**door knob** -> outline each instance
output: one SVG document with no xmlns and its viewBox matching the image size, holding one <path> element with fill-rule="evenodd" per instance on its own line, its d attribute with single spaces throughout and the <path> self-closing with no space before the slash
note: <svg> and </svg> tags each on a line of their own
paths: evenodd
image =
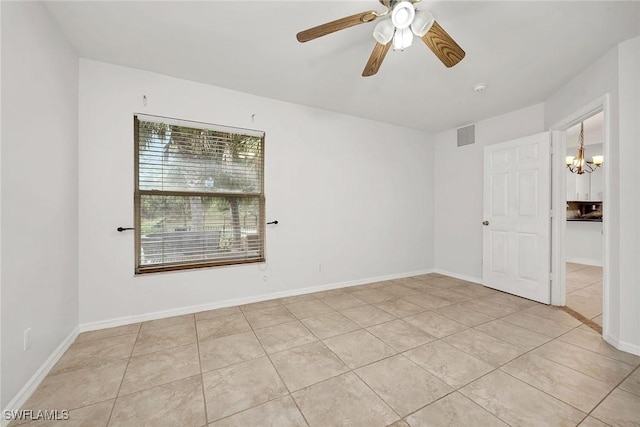
<svg viewBox="0 0 640 427">
<path fill-rule="evenodd" d="M 487 220 L 483 221 L 482 223 L 484 226 L 488 226 L 489 225 L 489 221 L 485 221 Z"/>
</svg>

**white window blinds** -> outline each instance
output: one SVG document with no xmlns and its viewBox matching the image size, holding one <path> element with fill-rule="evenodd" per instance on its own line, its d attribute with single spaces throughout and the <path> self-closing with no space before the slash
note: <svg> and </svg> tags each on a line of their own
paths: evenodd
<svg viewBox="0 0 640 427">
<path fill-rule="evenodd" d="M 136 273 L 140 273 L 264 261 L 264 132 L 156 117 L 137 115 L 134 121 L 136 151 L 135 155 Z"/>
</svg>

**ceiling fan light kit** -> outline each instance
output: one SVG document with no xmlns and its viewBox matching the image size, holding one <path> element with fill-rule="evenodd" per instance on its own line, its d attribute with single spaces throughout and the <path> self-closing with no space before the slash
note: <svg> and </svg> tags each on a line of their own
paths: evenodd
<svg viewBox="0 0 640 427">
<path fill-rule="evenodd" d="M 402 1 L 394 6 L 391 16 L 392 24 L 398 29 L 404 29 L 409 27 L 413 21 L 416 13 L 414 6 L 408 1 Z"/>
<path fill-rule="evenodd" d="M 357 25 L 370 22 L 374 20 L 391 14 L 391 16 L 382 20 L 374 27 L 373 34 L 376 44 L 362 74 L 364 77 L 376 74 L 390 47 L 393 46 L 393 50 L 403 50 L 412 45 L 414 34 L 419 37 L 432 51 L 446 67 L 452 67 L 461 61 L 465 55 L 464 51 L 435 20 L 431 12 L 424 10 L 416 10 L 415 4 L 421 0 L 379 0 L 381 4 L 388 9 L 383 12 L 369 11 L 347 17 L 311 28 L 297 34 L 298 41 L 303 43 L 337 31 Z"/>
</svg>

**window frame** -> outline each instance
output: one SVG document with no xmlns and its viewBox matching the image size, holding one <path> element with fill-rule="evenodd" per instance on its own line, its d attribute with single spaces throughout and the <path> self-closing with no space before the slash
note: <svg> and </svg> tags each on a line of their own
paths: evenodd
<svg viewBox="0 0 640 427">
<path fill-rule="evenodd" d="M 202 192 L 167 190 L 141 190 L 139 184 L 140 151 L 139 146 L 139 128 L 140 116 L 157 118 L 158 122 L 165 123 L 161 120 L 183 122 L 195 125 L 203 125 L 241 131 L 248 131 L 257 132 L 253 130 L 214 125 L 207 123 L 177 119 L 140 113 L 135 113 L 133 117 L 134 125 L 134 230 L 135 237 L 134 248 L 135 275 L 206 268 L 262 263 L 266 261 L 266 226 L 265 211 L 264 170 L 265 154 L 264 156 L 266 134 L 261 131 L 260 164 L 260 193 L 212 192 Z M 259 206 L 258 230 L 259 242 L 259 257 L 250 259 L 234 259 L 206 260 L 199 262 L 181 262 L 167 263 L 144 266 L 142 260 L 141 199 L 143 195 L 162 196 L 196 196 L 211 198 L 217 198 L 234 197 L 258 200 Z"/>
</svg>

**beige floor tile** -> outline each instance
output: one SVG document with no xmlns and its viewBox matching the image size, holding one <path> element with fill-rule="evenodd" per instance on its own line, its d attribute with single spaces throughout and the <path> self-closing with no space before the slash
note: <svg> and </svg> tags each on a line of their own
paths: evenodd
<svg viewBox="0 0 640 427">
<path fill-rule="evenodd" d="M 133 356 L 136 356 L 162 350 L 197 342 L 195 323 L 191 322 L 186 322 L 177 325 L 163 328 L 145 329 L 140 331 L 133 350 Z"/>
<path fill-rule="evenodd" d="M 473 300 L 461 303 L 460 305 L 461 307 L 477 311 L 486 314 L 495 318 L 506 316 L 515 312 L 519 311 L 518 309 L 508 306 L 497 304 L 485 298 L 480 298 L 482 299 Z"/>
<path fill-rule="evenodd" d="M 351 368 L 353 369 L 393 355 L 398 352 L 365 330 L 359 330 L 353 332 L 325 339 L 324 343 L 336 354 Z"/>
<path fill-rule="evenodd" d="M 640 367 L 634 371 L 619 387 L 623 390 L 640 397 Z"/>
<path fill-rule="evenodd" d="M 255 336 L 253 332 L 245 332 L 198 343 L 199 349 L 201 368 L 203 372 L 213 370 L 254 359 L 265 354 L 262 346 Z"/>
<path fill-rule="evenodd" d="M 343 310 L 354 307 L 367 304 L 365 302 L 350 294 L 346 293 L 327 297 L 320 300 L 335 310 Z"/>
<path fill-rule="evenodd" d="M 396 299 L 394 300 L 388 300 L 373 304 L 375 306 L 396 317 L 403 317 L 419 313 L 425 311 L 426 309 L 420 306 L 411 303 L 405 300 L 401 299 Z"/>
<path fill-rule="evenodd" d="M 44 409 L 65 409 L 70 410 L 107 400 L 115 398 L 123 378 L 127 360 L 108 363 L 98 367 L 85 368 L 55 375 L 50 375 L 45 378 L 22 408 L 35 410 Z"/>
<path fill-rule="evenodd" d="M 294 347 L 312 342 L 317 340 L 315 336 L 298 321 L 259 329 L 254 331 L 267 353 L 272 353 L 288 349 Z"/>
<path fill-rule="evenodd" d="M 288 310 L 283 306 L 275 306 L 273 307 L 250 311 L 245 314 L 246 319 L 253 329 L 268 327 L 279 324 L 290 322 L 296 320 L 296 317 Z"/>
<path fill-rule="evenodd" d="M 397 413 L 401 416 L 405 416 L 451 392 L 452 388 L 434 376 L 430 374 L 402 355 L 397 355 L 366 366 L 355 371 L 358 376 L 366 383 Z"/>
<path fill-rule="evenodd" d="M 436 376 L 452 387 L 458 388 L 478 378 L 494 369 L 492 366 L 442 341 L 436 341 L 405 352 L 403 354 L 432 374 Z"/>
<path fill-rule="evenodd" d="M 493 303 L 512 308 L 518 311 L 534 307 L 541 305 L 536 302 L 531 300 L 506 293 L 502 292 L 495 293 L 496 294 L 482 298 L 482 300 Z"/>
<path fill-rule="evenodd" d="M 442 338 L 468 328 L 464 325 L 432 311 L 406 317 L 403 320 L 419 328 L 431 335 L 438 338 Z"/>
<path fill-rule="evenodd" d="M 138 334 L 141 324 L 142 323 L 137 323 L 133 324 L 125 325 L 122 326 L 91 331 L 80 333 L 75 342 L 76 343 L 83 342 L 129 334 Z"/>
<path fill-rule="evenodd" d="M 533 354 L 541 356 L 583 373 L 591 377 L 615 386 L 631 372 L 635 368 L 630 365 L 624 363 L 559 340 L 554 340 L 534 350 Z"/>
<path fill-rule="evenodd" d="M 106 427 L 114 405 L 115 399 L 110 400 L 94 404 L 69 411 L 68 415 L 69 419 L 49 420 L 39 420 L 20 425 L 27 427 Z M 13 422 L 8 425 L 14 427 Z"/>
<path fill-rule="evenodd" d="M 613 386 L 602 382 L 545 358 L 531 354 L 527 354 L 501 367 L 503 371 L 574 407 L 588 413 L 612 390 Z"/>
<path fill-rule="evenodd" d="M 460 292 L 472 297 L 479 298 L 491 295 L 494 295 L 498 293 L 498 291 L 492 289 L 484 286 L 480 284 L 472 283 L 468 283 L 466 284 L 460 285 L 455 288 L 456 291 Z"/>
<path fill-rule="evenodd" d="M 341 314 L 336 312 L 333 312 L 328 314 L 307 319 L 302 320 L 302 323 L 319 338 L 322 339 L 338 335 L 360 329 L 360 326 Z"/>
<path fill-rule="evenodd" d="M 347 288 L 335 288 L 337 289 L 332 289 L 324 291 L 317 292 L 310 294 L 312 295 L 316 298 L 323 300 L 324 299 L 330 297 L 338 296 L 347 294 Z"/>
<path fill-rule="evenodd" d="M 602 336 L 586 325 L 583 325 L 578 328 L 574 329 L 558 338 L 559 340 L 570 343 L 583 348 L 611 358 L 636 366 L 640 363 L 640 356 L 618 350 L 602 339 Z"/>
<path fill-rule="evenodd" d="M 384 292 L 396 298 L 406 297 L 420 292 L 420 291 L 402 284 L 393 285 L 387 286 L 379 289 Z"/>
<path fill-rule="evenodd" d="M 412 281 L 414 282 L 410 282 L 403 284 L 403 286 L 408 287 L 417 291 L 421 293 L 426 293 L 434 291 L 440 289 L 439 287 L 433 284 L 428 282 L 418 281 Z"/>
<path fill-rule="evenodd" d="M 602 421 L 612 426 L 630 427 L 634 426 L 636 427 L 640 425 L 640 397 L 633 395 L 622 390 L 616 389 L 595 409 L 591 415 L 597 419 Z"/>
<path fill-rule="evenodd" d="M 287 390 L 267 356 L 257 359 L 206 373 L 202 374 L 206 402 L 207 416 L 211 422 L 269 401 L 287 394 Z"/>
<path fill-rule="evenodd" d="M 262 427 L 266 426 L 281 427 L 304 427 L 308 426 L 293 400 L 290 396 L 284 396 L 234 415 L 209 424 L 209 427 Z"/>
<path fill-rule="evenodd" d="M 323 343 L 318 341 L 270 355 L 272 362 L 290 391 L 294 391 L 314 384 L 326 379 L 339 375 L 348 371 L 348 367 L 328 348 Z"/>
<path fill-rule="evenodd" d="M 164 328 L 184 324 L 194 324 L 194 314 L 185 314 L 187 315 L 176 316 L 158 319 L 155 320 L 142 322 L 140 330 L 142 331 L 150 329 Z"/>
<path fill-rule="evenodd" d="M 363 305 L 341 311 L 342 314 L 350 319 L 360 326 L 363 327 L 367 327 L 386 322 L 395 319 L 395 317 L 378 308 L 371 305 Z"/>
<path fill-rule="evenodd" d="M 453 304 L 475 299 L 476 297 L 466 294 L 468 293 L 458 291 L 458 286 L 452 288 L 446 289 L 441 289 L 431 292 L 430 291 L 430 295 L 438 297 L 448 301 Z"/>
<path fill-rule="evenodd" d="M 596 324 L 602 327 L 603 325 L 603 318 L 602 314 L 597 316 L 592 319 Z"/>
<path fill-rule="evenodd" d="M 395 297 L 380 290 L 374 289 L 367 289 L 358 291 L 352 293 L 352 295 L 370 304 L 396 298 Z"/>
<path fill-rule="evenodd" d="M 70 346 L 53 368 L 51 374 L 56 374 L 70 371 L 93 366 L 99 366 L 109 362 L 126 359 L 130 358 L 137 334 L 133 334 L 123 335 L 83 342 L 76 342 Z"/>
<path fill-rule="evenodd" d="M 199 312 L 195 313 L 195 317 L 196 321 L 201 320 L 210 319 L 222 316 L 233 314 L 238 314 L 241 312 L 238 306 L 228 307 Z"/>
<path fill-rule="evenodd" d="M 424 426 L 443 427 L 447 426 L 452 427 L 472 426 L 477 427 L 507 427 L 509 426 L 493 415 L 465 397 L 457 392 L 455 392 L 431 404 L 411 415 L 407 419 L 408 424 L 412 427 L 420 427 Z"/>
<path fill-rule="evenodd" d="M 254 310 L 262 309 L 277 306 L 282 305 L 278 299 L 270 299 L 272 300 L 267 300 L 243 305 L 239 307 L 244 313 Z"/>
<path fill-rule="evenodd" d="M 461 350 L 466 352 L 491 365 L 497 367 L 523 354 L 527 349 L 513 345 L 477 330 L 473 329 L 469 329 L 442 339 L 446 342 Z"/>
<path fill-rule="evenodd" d="M 524 313 L 528 313 L 549 320 L 571 327 L 576 327 L 581 325 L 581 322 L 569 314 L 560 307 L 545 305 L 540 304 L 530 308 L 524 310 Z"/>
<path fill-rule="evenodd" d="M 549 426 L 574 426 L 582 420 L 586 414 L 560 401 L 509 375 L 497 370 L 477 380 L 461 389 L 460 392 L 470 399 L 502 420 L 514 427 L 519 426 L 527 427 L 534 426 L 538 427 Z"/>
<path fill-rule="evenodd" d="M 427 310 L 432 310 L 451 305 L 453 303 L 446 299 L 437 296 L 430 293 L 419 293 L 421 294 L 416 294 L 409 297 L 405 297 L 404 299 L 412 303 L 420 306 Z"/>
<path fill-rule="evenodd" d="M 443 277 L 434 278 L 434 279 L 430 281 L 441 289 L 444 289 L 451 288 L 467 282 L 461 280 L 446 276 L 441 276 Z"/>
<path fill-rule="evenodd" d="M 476 327 L 474 328 L 501 340 L 525 349 L 530 350 L 543 344 L 551 340 L 553 338 L 547 336 L 499 319 Z"/>
<path fill-rule="evenodd" d="M 234 314 L 196 321 L 198 340 L 203 341 L 210 339 L 213 339 L 249 331 L 252 329 L 249 324 L 245 319 L 244 314 Z"/>
<path fill-rule="evenodd" d="M 315 295 L 311 293 L 307 293 L 309 294 L 304 294 L 291 296 L 277 299 L 281 304 L 285 305 L 306 301 L 312 301 L 316 299 Z"/>
<path fill-rule="evenodd" d="M 458 305 L 450 305 L 434 310 L 439 314 L 443 315 L 452 320 L 470 327 L 475 326 L 492 321 L 494 317 L 476 311 L 464 308 Z"/>
<path fill-rule="evenodd" d="M 399 418 L 390 408 L 353 373 L 347 373 L 293 393 L 293 396 L 306 419 L 311 427 L 343 426 L 358 427 L 385 427 Z"/>
<path fill-rule="evenodd" d="M 110 427 L 123 427 L 127 426 L 136 427 L 144 426 L 155 427 L 172 427 L 176 426 L 187 427 L 200 427 L 206 423 L 201 379 L 199 375 L 125 396 L 119 396 L 115 404 L 109 424 Z"/>
<path fill-rule="evenodd" d="M 567 262 L 566 265 L 566 270 L 568 273 L 571 272 L 580 270 L 584 269 L 588 267 L 587 265 L 575 263 Z"/>
<path fill-rule="evenodd" d="M 402 419 L 393 423 L 386 427 L 412 427 L 403 419 Z"/>
<path fill-rule="evenodd" d="M 588 286 L 577 291 L 571 293 L 571 294 L 581 296 L 590 297 L 588 298 L 598 299 L 602 302 L 603 288 L 602 282 L 596 282 L 596 283 Z"/>
<path fill-rule="evenodd" d="M 197 345 L 194 344 L 178 347 L 139 356 L 132 357 L 126 371 L 119 395 L 128 394 L 196 375 L 200 373 L 200 366 Z"/>
<path fill-rule="evenodd" d="M 525 311 L 515 313 L 504 317 L 500 320 L 506 321 L 513 324 L 553 338 L 557 337 L 567 332 L 575 327 L 529 313 Z"/>
<path fill-rule="evenodd" d="M 574 294 L 567 295 L 566 303 L 567 307 L 571 308 L 581 314 L 588 318 L 592 318 L 602 314 L 602 300 L 593 298 L 586 297 Z"/>
<path fill-rule="evenodd" d="M 299 319 L 303 319 L 317 316 L 333 312 L 334 310 L 330 307 L 321 301 L 315 299 L 311 301 L 305 301 L 286 305 L 287 309 L 292 313 Z"/>
<path fill-rule="evenodd" d="M 609 427 L 608 425 L 590 416 L 583 421 L 583 422 L 579 424 L 579 427 Z"/>
<path fill-rule="evenodd" d="M 437 339 L 420 329 L 400 319 L 367 328 L 368 331 L 392 347 L 399 351 L 405 351 Z"/>
</svg>

